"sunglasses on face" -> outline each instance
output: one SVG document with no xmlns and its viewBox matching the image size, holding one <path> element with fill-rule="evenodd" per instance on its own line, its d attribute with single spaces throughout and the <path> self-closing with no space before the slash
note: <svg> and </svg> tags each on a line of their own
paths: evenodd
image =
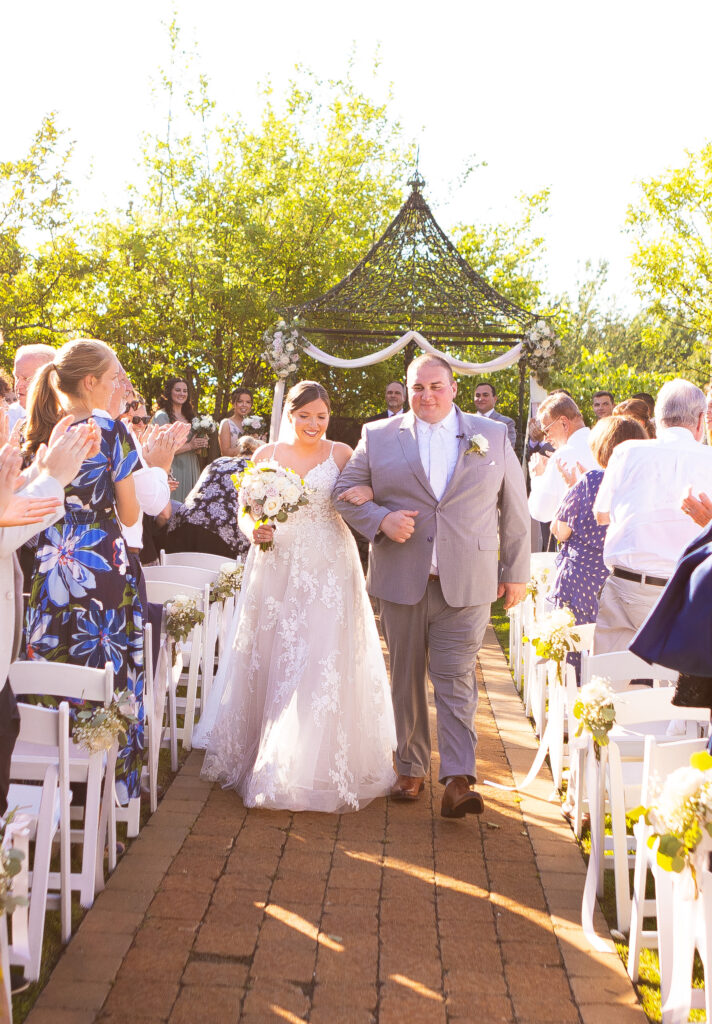
<svg viewBox="0 0 712 1024">
<path fill-rule="evenodd" d="M 131 410 L 136 410 L 139 406 L 143 404 L 143 403 L 137 400 L 133 400 L 128 402 L 126 407 L 127 411 L 133 409 Z"/>
<path fill-rule="evenodd" d="M 137 425 L 142 422 L 145 425 L 149 423 L 150 417 L 148 416 L 134 416 L 130 419 L 133 425 Z"/>
</svg>

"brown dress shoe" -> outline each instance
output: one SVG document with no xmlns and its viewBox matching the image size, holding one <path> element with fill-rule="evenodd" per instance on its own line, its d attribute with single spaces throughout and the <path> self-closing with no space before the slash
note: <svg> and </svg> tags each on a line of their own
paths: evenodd
<svg viewBox="0 0 712 1024">
<path fill-rule="evenodd" d="M 468 814 L 481 814 L 485 808 L 482 796 L 477 792 L 471 789 L 468 780 L 465 776 L 457 776 L 450 779 L 444 791 L 441 807 L 441 816 L 447 818 L 460 818 Z"/>
<path fill-rule="evenodd" d="M 413 801 L 418 799 L 424 788 L 424 778 L 399 775 L 396 783 L 391 790 L 390 795 L 394 800 Z"/>
</svg>

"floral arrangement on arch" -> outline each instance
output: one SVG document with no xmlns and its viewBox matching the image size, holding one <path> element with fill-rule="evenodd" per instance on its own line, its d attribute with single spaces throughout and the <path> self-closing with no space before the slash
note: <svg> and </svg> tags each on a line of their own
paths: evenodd
<svg viewBox="0 0 712 1024">
<path fill-rule="evenodd" d="M 297 370 L 301 354 L 305 344 L 300 332 L 304 322 L 296 315 L 289 323 L 281 319 L 272 327 L 265 331 L 262 338 L 264 346 L 262 356 L 267 361 L 278 378 L 284 379 Z"/>
<path fill-rule="evenodd" d="M 551 367 L 557 350 L 561 343 L 550 324 L 543 320 L 539 320 L 525 332 L 522 341 L 522 346 L 527 356 L 527 362 L 534 373 L 539 370 L 544 371 Z"/>
<path fill-rule="evenodd" d="M 600 677 L 594 676 L 591 681 L 581 688 L 579 697 L 573 705 L 573 715 L 580 722 L 575 735 L 579 738 L 585 730 L 593 737 L 595 757 L 600 758 L 600 748 L 609 744 L 608 734 L 615 723 L 614 693 L 607 680 Z"/>
<path fill-rule="evenodd" d="M 75 743 L 91 753 L 110 750 L 117 739 L 121 747 L 127 743 L 127 734 L 130 726 L 138 722 L 135 695 L 127 690 L 115 694 L 108 706 L 86 707 L 76 713 L 75 722 L 72 729 L 72 738 Z"/>
<path fill-rule="evenodd" d="M 654 832 L 647 842 L 652 849 L 658 839 L 657 862 L 663 870 L 680 873 L 689 868 L 694 888 L 693 897 L 697 896 L 697 872 L 702 865 L 710 845 L 701 841 L 706 837 L 712 837 L 712 757 L 704 750 L 691 755 L 689 766 L 679 768 L 668 775 L 650 807 L 637 807 L 627 816 L 635 821 L 642 816 Z"/>
<path fill-rule="evenodd" d="M 523 637 L 524 642 L 532 644 L 538 657 L 555 662 L 558 682 L 563 683 L 562 665 L 568 653 L 580 650 L 581 636 L 576 630 L 576 625 L 573 613 L 567 608 L 556 608 L 536 624 L 536 628 L 530 631 L 532 635 L 528 637 Z"/>
<path fill-rule="evenodd" d="M 222 565 L 216 578 L 210 586 L 210 604 L 224 601 L 238 594 L 241 588 L 244 570 L 244 564 L 238 561 L 234 563 L 230 562 Z"/>
</svg>

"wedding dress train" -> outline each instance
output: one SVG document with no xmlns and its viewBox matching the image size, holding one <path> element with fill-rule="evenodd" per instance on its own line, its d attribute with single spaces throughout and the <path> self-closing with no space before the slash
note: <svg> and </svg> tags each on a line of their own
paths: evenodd
<svg viewBox="0 0 712 1024">
<path fill-rule="evenodd" d="M 392 754 L 396 741 L 391 695 L 378 634 L 366 589 L 354 539 L 329 499 L 340 470 L 331 456 L 308 472 L 309 503 L 276 528 L 273 550 L 264 552 L 253 546 L 247 560 L 243 587 L 208 706 L 197 731 L 197 745 L 207 745 L 203 775 L 239 792 L 247 806 L 338 812 L 358 809 L 373 798 L 386 795 L 394 781 Z"/>
</svg>

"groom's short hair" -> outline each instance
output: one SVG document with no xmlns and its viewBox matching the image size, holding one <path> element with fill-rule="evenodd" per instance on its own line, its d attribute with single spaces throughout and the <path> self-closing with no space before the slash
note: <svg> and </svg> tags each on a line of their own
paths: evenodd
<svg viewBox="0 0 712 1024">
<path fill-rule="evenodd" d="M 448 375 L 450 382 L 454 382 L 454 377 L 452 368 L 448 362 L 440 356 L 429 353 L 425 353 L 419 356 L 410 363 L 408 367 L 407 375 L 410 375 L 411 369 L 429 363 L 434 363 L 439 365 L 445 369 Z"/>
</svg>

